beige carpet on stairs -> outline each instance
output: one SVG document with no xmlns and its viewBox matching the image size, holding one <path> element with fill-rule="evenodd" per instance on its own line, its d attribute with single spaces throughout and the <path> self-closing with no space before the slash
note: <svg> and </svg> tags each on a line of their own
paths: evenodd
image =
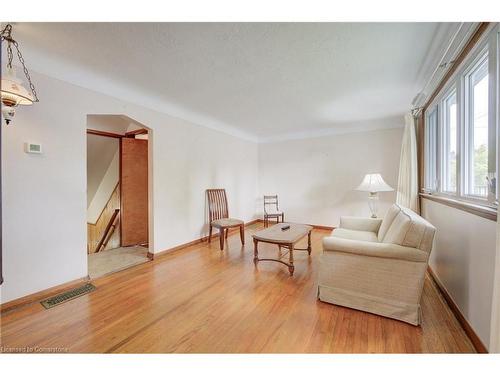
<svg viewBox="0 0 500 375">
<path fill-rule="evenodd" d="M 148 261 L 147 254 L 148 250 L 146 247 L 136 246 L 129 247 L 124 247 L 108 250 L 93 254 L 89 254 L 88 259 L 88 267 L 89 277 L 93 279 L 115 272 L 125 269 L 138 264 L 144 263 Z"/>
</svg>

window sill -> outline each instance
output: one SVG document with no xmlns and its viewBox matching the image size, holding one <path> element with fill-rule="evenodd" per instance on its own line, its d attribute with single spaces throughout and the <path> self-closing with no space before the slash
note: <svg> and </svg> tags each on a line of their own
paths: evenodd
<svg viewBox="0 0 500 375">
<path fill-rule="evenodd" d="M 494 221 L 497 221 L 497 209 L 468 202 L 458 200 L 447 197 L 425 193 L 419 193 L 420 197 L 426 199 L 434 201 L 457 209 Z"/>
</svg>

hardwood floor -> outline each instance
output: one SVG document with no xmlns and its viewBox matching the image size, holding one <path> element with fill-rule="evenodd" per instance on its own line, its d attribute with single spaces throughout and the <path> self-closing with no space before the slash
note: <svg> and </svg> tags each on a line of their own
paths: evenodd
<svg viewBox="0 0 500 375">
<path fill-rule="evenodd" d="M 1 345 L 4 349 L 29 347 L 50 348 L 72 352 L 197 352 L 220 353 L 224 352 L 279 353 L 364 353 L 475 352 L 471 343 L 429 277 L 426 281 L 422 300 L 423 324 L 419 327 L 363 312 L 319 302 L 316 298 L 318 259 L 321 252 L 321 239 L 330 232 L 323 230 L 314 230 L 312 236 L 313 253 L 309 259 L 307 252 L 297 252 L 295 259 L 295 274 L 290 278 L 287 267 L 275 262 L 261 262 L 254 267 L 251 234 L 262 225 L 257 224 L 246 229 L 247 245 L 243 248 L 240 243 L 239 234 L 235 232 L 229 236 L 229 246 L 221 253 L 218 242 L 198 244 L 166 255 L 145 264 L 93 281 L 96 291 L 48 310 L 36 303 L 1 315 Z M 259 244 L 259 254 L 275 256 L 278 251 L 274 245 Z"/>
</svg>

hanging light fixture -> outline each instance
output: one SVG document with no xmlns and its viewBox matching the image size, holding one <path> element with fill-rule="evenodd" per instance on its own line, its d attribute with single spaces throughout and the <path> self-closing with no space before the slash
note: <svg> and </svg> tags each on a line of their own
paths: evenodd
<svg viewBox="0 0 500 375">
<path fill-rule="evenodd" d="M 11 37 L 12 29 L 12 25 L 7 24 L 0 34 L 2 45 L 5 40 L 7 44 L 7 64 L 5 74 L 6 75 L 1 77 L 1 83 L 0 87 L 2 110 L 2 114 L 7 125 L 11 122 L 15 114 L 16 107 L 20 105 L 29 105 L 39 101 L 35 88 L 32 82 L 27 68 L 25 64 L 24 59 L 20 51 L 18 43 Z M 16 72 L 12 64 L 13 56 L 12 45 L 16 49 L 18 58 L 23 68 L 24 74 L 29 84 L 30 91 L 23 86 L 21 79 L 16 76 Z"/>
</svg>

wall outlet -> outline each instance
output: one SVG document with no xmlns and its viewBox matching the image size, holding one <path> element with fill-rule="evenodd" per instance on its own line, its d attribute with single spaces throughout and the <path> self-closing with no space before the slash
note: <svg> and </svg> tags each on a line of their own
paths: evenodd
<svg viewBox="0 0 500 375">
<path fill-rule="evenodd" d="M 25 145 L 25 152 L 28 153 L 41 154 L 42 152 L 42 145 L 40 144 L 38 144 L 26 142 Z"/>
</svg>

